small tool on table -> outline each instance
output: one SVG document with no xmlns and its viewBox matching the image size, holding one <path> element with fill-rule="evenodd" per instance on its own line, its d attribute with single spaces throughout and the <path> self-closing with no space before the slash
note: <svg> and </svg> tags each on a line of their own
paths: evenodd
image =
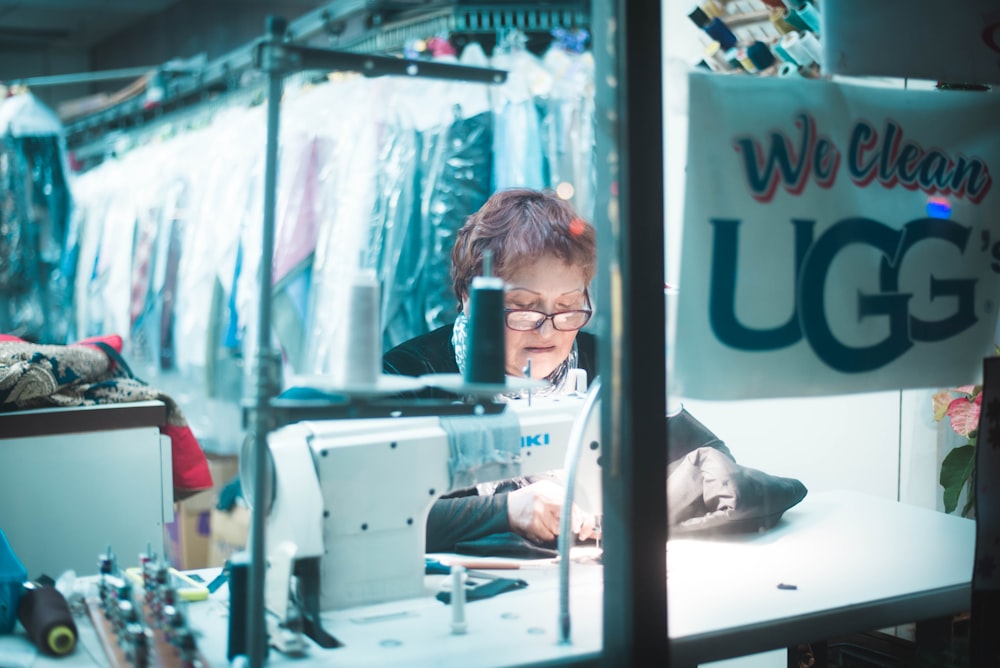
<svg viewBox="0 0 1000 668">
<path fill-rule="evenodd" d="M 522 579 L 500 577 L 483 571 L 466 569 L 466 591 L 465 600 L 472 601 L 491 597 L 506 592 L 524 588 L 529 584 Z M 452 566 L 432 558 L 425 558 L 425 574 L 446 574 L 452 573 Z M 442 590 L 436 595 L 437 599 L 447 604 L 451 602 L 451 590 Z M 477 578 L 483 582 L 476 583 Z"/>
</svg>

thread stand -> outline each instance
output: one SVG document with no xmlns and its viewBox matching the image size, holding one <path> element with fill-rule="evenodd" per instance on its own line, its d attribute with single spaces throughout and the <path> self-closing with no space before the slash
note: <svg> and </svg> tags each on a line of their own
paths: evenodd
<svg viewBox="0 0 1000 668">
<path fill-rule="evenodd" d="M 128 578 L 117 572 L 112 556 L 102 556 L 98 597 L 89 597 L 85 600 L 86 610 L 100 641 L 111 668 L 209 668 L 209 663 L 199 651 L 195 631 L 188 626 L 180 598 L 170 582 L 169 567 L 144 556 L 142 566 L 142 584 L 134 589 Z"/>
</svg>

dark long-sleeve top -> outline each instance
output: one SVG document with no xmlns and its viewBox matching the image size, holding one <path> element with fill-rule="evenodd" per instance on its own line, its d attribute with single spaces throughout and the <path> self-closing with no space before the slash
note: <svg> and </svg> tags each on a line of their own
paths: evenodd
<svg viewBox="0 0 1000 668">
<path fill-rule="evenodd" d="M 491 495 L 478 495 L 475 488 L 452 490 L 433 503 L 426 526 L 426 548 L 428 552 L 453 552 L 457 543 L 476 540 L 494 534 L 510 531 L 507 515 L 507 493 L 502 492 Z M 415 376 L 444 373 L 460 373 L 451 341 L 453 326 L 448 325 L 409 340 L 387 352 L 383 358 L 383 369 L 387 373 Z M 668 461 L 675 462 L 698 447 L 707 446 L 720 450 L 731 457 L 731 453 L 722 441 L 706 427 L 685 410 L 667 419 L 668 439 Z M 578 366 L 586 370 L 589 378 L 596 377 L 596 341 L 592 333 L 580 332 L 577 336 Z M 419 393 L 421 397 L 454 396 L 439 390 L 426 390 Z"/>
</svg>

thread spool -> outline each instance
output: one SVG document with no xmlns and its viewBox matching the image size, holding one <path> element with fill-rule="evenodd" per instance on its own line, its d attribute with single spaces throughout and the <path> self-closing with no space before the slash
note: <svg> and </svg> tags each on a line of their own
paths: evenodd
<svg viewBox="0 0 1000 668">
<path fill-rule="evenodd" d="M 23 591 L 18 607 L 18 618 L 31 640 L 43 653 L 53 656 L 63 656 L 72 652 L 76 645 L 78 632 L 74 619 L 66 600 L 58 589 L 52 586 L 41 585 L 33 582 L 26 582 L 23 586 Z"/>
<path fill-rule="evenodd" d="M 810 30 L 808 25 L 797 12 L 790 8 L 787 8 L 782 15 L 783 20 L 792 26 L 797 30 L 804 31 Z"/>
<path fill-rule="evenodd" d="M 820 31 L 821 20 L 819 11 L 810 2 L 802 2 L 799 6 L 789 12 L 795 14 L 809 29 L 817 33 Z"/>
<path fill-rule="evenodd" d="M 802 47 L 809 56 L 813 62 L 822 68 L 823 56 L 822 46 L 816 35 L 810 32 L 801 33 L 800 40 Z"/>
<path fill-rule="evenodd" d="M 737 44 L 737 39 L 735 35 L 724 21 L 716 16 L 703 30 L 715 40 L 719 42 L 723 50 L 731 48 Z"/>
<path fill-rule="evenodd" d="M 744 67 L 740 60 L 740 56 L 739 51 L 735 48 L 731 48 L 726 50 L 723 56 L 727 62 L 731 70 L 738 71 L 743 71 Z"/>
<path fill-rule="evenodd" d="M 732 67 L 723 54 L 720 43 L 713 41 L 705 48 L 704 62 L 711 70 L 717 72 L 726 72 Z"/>
<path fill-rule="evenodd" d="M 701 7 L 696 6 L 688 15 L 688 17 L 698 28 L 703 30 L 706 29 L 711 22 L 712 17 L 707 14 Z"/>
<path fill-rule="evenodd" d="M 769 47 L 761 41 L 756 41 L 747 48 L 747 56 L 753 64 L 757 71 L 763 71 L 775 64 L 775 56 Z"/>
<path fill-rule="evenodd" d="M 380 321 L 380 286 L 374 272 L 370 270 L 362 270 L 353 279 L 350 288 L 347 355 L 345 362 L 345 386 L 363 386 L 374 384 L 381 371 L 381 343 L 382 339 Z"/>
<path fill-rule="evenodd" d="M 756 73 L 758 70 L 750 57 L 746 48 L 744 47 L 737 47 L 737 57 L 742 68 L 749 73 Z"/>
<path fill-rule="evenodd" d="M 778 71 L 778 77 L 802 78 L 802 75 L 800 71 L 799 66 L 792 63 L 787 62 L 782 64 Z"/>
<path fill-rule="evenodd" d="M 773 52 L 783 61 L 786 63 L 790 63 L 794 65 L 798 65 L 797 61 L 794 58 L 778 40 L 772 47 Z"/>
<path fill-rule="evenodd" d="M 718 17 L 720 18 L 724 15 L 725 11 L 724 7 L 716 0 L 706 0 L 700 4 L 702 10 L 711 17 Z"/>
<path fill-rule="evenodd" d="M 505 353 L 504 286 L 502 278 L 491 276 L 478 276 L 473 278 L 470 290 L 470 309 L 468 325 L 468 353 L 464 379 L 467 383 L 500 384 L 505 383 Z"/>
<path fill-rule="evenodd" d="M 786 15 L 788 9 L 779 3 L 779 6 L 773 7 L 769 10 L 769 17 L 771 22 L 779 33 L 783 35 L 795 31 L 795 27 L 785 20 L 784 16 Z"/>
<path fill-rule="evenodd" d="M 332 359 L 337 362 L 331 366 L 330 378 L 334 387 L 357 391 L 374 387 L 381 374 L 382 338 L 380 320 L 380 287 L 373 270 L 357 270 L 350 278 L 345 291 L 337 296 L 336 308 L 345 310 L 345 315 L 334 330 L 331 345 Z"/>
<path fill-rule="evenodd" d="M 803 37 L 804 33 L 799 32 L 795 32 L 784 35 L 780 41 L 780 45 L 795 63 L 802 66 L 810 66 L 815 60 L 810 54 L 803 42 Z"/>
<path fill-rule="evenodd" d="M 230 602 L 227 634 L 227 660 L 233 661 L 240 656 L 247 656 L 250 648 L 246 635 L 250 611 L 248 606 L 249 586 L 250 554 L 245 551 L 239 551 L 231 556 L 228 563 L 228 578 Z"/>
</svg>

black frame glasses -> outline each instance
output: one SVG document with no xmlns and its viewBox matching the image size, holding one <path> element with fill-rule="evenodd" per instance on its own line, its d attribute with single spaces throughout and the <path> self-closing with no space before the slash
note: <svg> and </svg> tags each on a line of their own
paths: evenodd
<svg viewBox="0 0 1000 668">
<path fill-rule="evenodd" d="M 548 314 L 532 309 L 510 309 L 504 308 L 504 317 L 506 326 L 513 331 L 533 331 L 542 327 L 546 320 L 550 320 L 554 329 L 558 331 L 577 331 L 587 324 L 592 314 L 592 309 L 580 309 L 564 311 Z M 515 321 L 515 327 L 511 323 L 511 316 L 515 314 L 534 314 L 539 317 L 533 324 L 529 321 L 519 322 Z M 582 322 L 576 325 L 572 318 L 579 317 L 583 313 Z M 573 326 L 564 326 L 570 322 Z"/>
</svg>

